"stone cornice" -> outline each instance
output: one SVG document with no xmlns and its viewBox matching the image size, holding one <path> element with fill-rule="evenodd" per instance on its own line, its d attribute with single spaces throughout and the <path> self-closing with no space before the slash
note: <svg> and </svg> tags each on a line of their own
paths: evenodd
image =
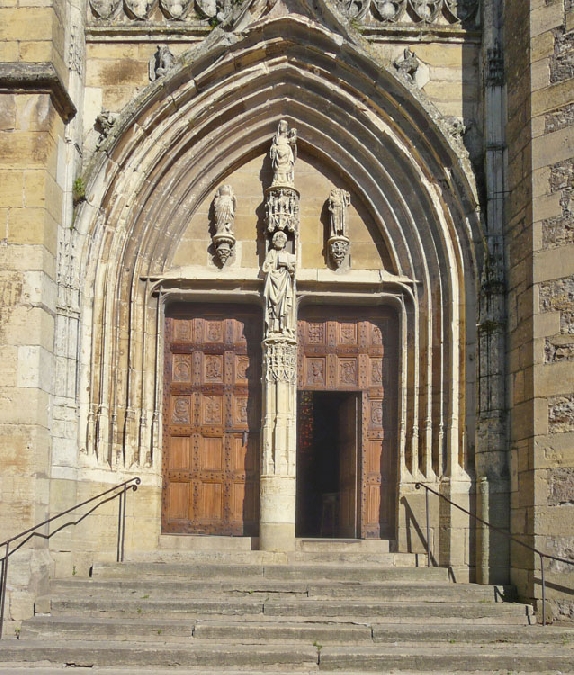
<svg viewBox="0 0 574 675">
<path fill-rule="evenodd" d="M 54 106 L 66 123 L 78 112 L 62 80 L 51 63 L 0 63 L 0 92 L 8 92 L 47 93 L 51 96 Z"/>
</svg>

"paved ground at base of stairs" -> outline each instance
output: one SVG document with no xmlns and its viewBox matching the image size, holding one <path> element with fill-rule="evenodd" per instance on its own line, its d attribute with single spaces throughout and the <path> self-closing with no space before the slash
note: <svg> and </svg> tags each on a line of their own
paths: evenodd
<svg viewBox="0 0 574 675">
<path fill-rule="evenodd" d="M 30 665 L 26 666 L 5 664 L 0 667 L 0 675 L 22 675 L 27 672 L 33 675 L 61 675 L 65 672 L 76 675 L 186 675 L 197 675 L 201 673 L 207 675 L 215 675 L 218 671 L 211 669 L 200 668 L 176 669 L 171 668 L 159 670 L 155 667 L 150 668 L 120 669 L 105 667 L 82 667 L 68 666 L 52 667 L 34 666 Z M 369 671 L 368 675 L 533 675 L 522 671 L 511 671 L 506 670 L 488 671 L 477 670 L 473 671 L 452 671 L 447 674 L 434 671 L 423 672 L 419 671 L 391 670 Z M 263 674 L 248 670 L 231 671 L 225 668 L 220 671 L 226 675 L 314 675 L 322 671 L 316 670 L 267 671 Z M 537 675 L 572 675 L 573 671 L 566 671 L 550 670 L 537 673 Z M 364 675 L 360 672 L 345 672 L 341 671 L 340 675 Z"/>
</svg>

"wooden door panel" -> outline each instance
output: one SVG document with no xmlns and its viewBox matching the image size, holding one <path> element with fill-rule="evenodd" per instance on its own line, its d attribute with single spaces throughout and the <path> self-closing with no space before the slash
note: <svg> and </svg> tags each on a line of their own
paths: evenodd
<svg viewBox="0 0 574 675">
<path fill-rule="evenodd" d="M 223 492 L 221 482 L 211 483 L 205 480 L 197 483 L 197 520 L 204 522 L 216 522 L 222 519 L 223 513 Z"/>
<path fill-rule="evenodd" d="M 189 437 L 182 437 L 172 436 L 170 440 L 169 463 L 169 468 L 174 470 L 183 471 L 188 471 L 191 467 L 191 446 Z"/>
<path fill-rule="evenodd" d="M 257 535 L 258 523 L 260 398 L 260 328 L 262 324 L 259 310 L 226 306 L 178 305 L 166 310 L 164 404 L 164 435 L 162 527 L 165 532 L 188 532 L 242 535 Z"/>
<path fill-rule="evenodd" d="M 168 498 L 171 518 L 174 520 L 188 521 L 192 516 L 190 512 L 191 503 L 190 494 L 191 483 L 185 483 L 171 482 L 168 489 Z"/>
<path fill-rule="evenodd" d="M 204 436 L 202 443 L 200 445 L 198 461 L 198 467 L 199 471 L 203 471 L 222 472 L 224 467 L 224 455 L 223 438 L 210 438 Z"/>
<path fill-rule="evenodd" d="M 339 406 L 339 442 L 340 446 L 339 463 L 339 536 L 346 538 L 357 538 L 357 519 L 358 462 L 359 440 L 357 414 L 358 416 L 358 394 L 349 394 Z"/>
</svg>

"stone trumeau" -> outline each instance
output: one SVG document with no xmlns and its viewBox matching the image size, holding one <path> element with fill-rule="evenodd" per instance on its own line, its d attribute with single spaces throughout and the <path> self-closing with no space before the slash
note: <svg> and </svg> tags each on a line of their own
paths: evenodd
<svg viewBox="0 0 574 675">
<path fill-rule="evenodd" d="M 515 584 L 522 599 L 540 602 L 540 558 L 503 533 L 548 554 L 574 559 L 574 180 L 573 145 L 574 5 L 563 0 L 92 0 L 31 0 L 0 3 L 0 350 L 0 541 L 134 475 L 143 479 L 127 517 L 126 552 L 152 558 L 171 546 L 192 547 L 227 536 L 251 538 L 250 548 L 289 552 L 303 536 L 391 540 L 397 551 L 425 553 L 430 542 L 433 564 L 448 566 L 454 580 Z M 104 509 L 81 525 L 17 553 L 5 616 L 16 622 L 29 615 L 49 573 L 86 575 L 94 562 L 116 556 L 110 523 L 117 515 Z M 574 566 L 547 561 L 549 617 L 573 616 Z M 417 484 L 424 483 L 449 500 L 431 496 L 427 543 L 425 499 Z M 495 533 L 456 508 L 457 504 L 499 529 Z"/>
</svg>

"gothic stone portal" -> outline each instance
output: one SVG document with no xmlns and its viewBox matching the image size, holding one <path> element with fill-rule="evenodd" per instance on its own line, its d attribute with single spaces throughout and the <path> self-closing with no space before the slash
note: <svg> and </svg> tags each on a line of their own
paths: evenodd
<svg viewBox="0 0 574 675">
<path fill-rule="evenodd" d="M 363 538 L 394 538 L 395 518 L 398 333 L 395 313 L 385 308 L 348 309 L 315 307 L 302 310 L 298 326 L 298 419 L 296 536 Z M 165 325 L 164 436 L 162 523 L 165 533 L 194 533 L 257 536 L 259 526 L 259 495 L 261 398 L 261 338 L 262 318 L 259 310 L 243 306 L 177 305 L 167 307 Z"/>
</svg>

